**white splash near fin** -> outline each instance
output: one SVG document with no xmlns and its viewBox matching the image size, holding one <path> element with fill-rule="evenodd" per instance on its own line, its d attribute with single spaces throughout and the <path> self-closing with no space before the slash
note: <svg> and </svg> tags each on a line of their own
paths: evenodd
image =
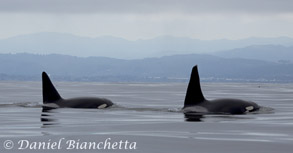
<svg viewBox="0 0 293 153">
<path fill-rule="evenodd" d="M 192 106 L 184 108 L 183 112 L 187 113 L 188 112 L 192 112 L 203 113 L 207 113 L 208 111 L 205 107 L 199 106 Z"/>
<path fill-rule="evenodd" d="M 55 103 L 47 103 L 42 106 L 44 106 L 54 108 L 59 108 L 60 106 Z"/>
</svg>

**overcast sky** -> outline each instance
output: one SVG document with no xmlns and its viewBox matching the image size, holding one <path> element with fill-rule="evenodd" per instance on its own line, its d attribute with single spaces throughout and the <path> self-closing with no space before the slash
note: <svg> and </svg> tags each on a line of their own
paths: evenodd
<svg viewBox="0 0 293 153">
<path fill-rule="evenodd" d="M 286 36 L 293 37 L 293 0 L 0 0 L 0 38 L 5 38 L 23 34 L 42 32 L 56 32 L 69 33 L 77 35 L 95 37 L 107 35 L 121 37 L 132 40 L 151 38 L 164 35 L 187 37 L 202 39 L 238 39 L 250 37 L 273 37 Z"/>
</svg>

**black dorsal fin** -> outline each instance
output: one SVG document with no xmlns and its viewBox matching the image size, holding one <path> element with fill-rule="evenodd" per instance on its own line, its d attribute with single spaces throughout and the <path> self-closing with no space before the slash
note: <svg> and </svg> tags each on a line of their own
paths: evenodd
<svg viewBox="0 0 293 153">
<path fill-rule="evenodd" d="M 202 92 L 200 84 L 200 79 L 199 77 L 197 65 L 193 67 L 189 83 L 186 94 L 184 106 L 185 107 L 196 105 L 201 102 L 205 101 L 205 99 Z"/>
<path fill-rule="evenodd" d="M 47 72 L 43 72 L 42 75 L 42 80 L 43 96 L 43 103 L 52 103 L 58 100 L 62 99 L 58 92 L 55 88 L 50 79 L 46 73 Z"/>
</svg>

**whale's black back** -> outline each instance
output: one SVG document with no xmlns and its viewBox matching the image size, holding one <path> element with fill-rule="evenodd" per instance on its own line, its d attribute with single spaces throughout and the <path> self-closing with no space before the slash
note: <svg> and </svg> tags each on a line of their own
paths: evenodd
<svg viewBox="0 0 293 153">
<path fill-rule="evenodd" d="M 200 84 L 200 79 L 199 77 L 197 65 L 193 67 L 190 79 L 187 90 L 185 100 L 184 107 L 192 106 L 202 102 L 206 100 L 205 99 L 202 92 Z"/>
<path fill-rule="evenodd" d="M 58 92 L 52 83 L 50 79 L 46 73 L 44 71 L 42 74 L 42 78 L 43 94 L 43 103 L 51 103 L 56 101 L 62 99 Z"/>
</svg>

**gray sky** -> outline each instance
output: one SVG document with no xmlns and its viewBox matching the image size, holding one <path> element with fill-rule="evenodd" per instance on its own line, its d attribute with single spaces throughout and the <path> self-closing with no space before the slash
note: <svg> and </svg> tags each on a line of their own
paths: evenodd
<svg viewBox="0 0 293 153">
<path fill-rule="evenodd" d="M 196 38 L 201 39 L 239 39 L 249 37 L 271 37 L 286 36 L 293 37 L 293 0 L 0 0 L 0 38 L 5 38 L 18 35 L 40 32 L 55 32 L 70 33 L 82 36 L 99 37 L 97 36 L 110 35 L 134 40 L 137 39 L 145 39 L 163 35 L 167 35 Z"/>
</svg>

